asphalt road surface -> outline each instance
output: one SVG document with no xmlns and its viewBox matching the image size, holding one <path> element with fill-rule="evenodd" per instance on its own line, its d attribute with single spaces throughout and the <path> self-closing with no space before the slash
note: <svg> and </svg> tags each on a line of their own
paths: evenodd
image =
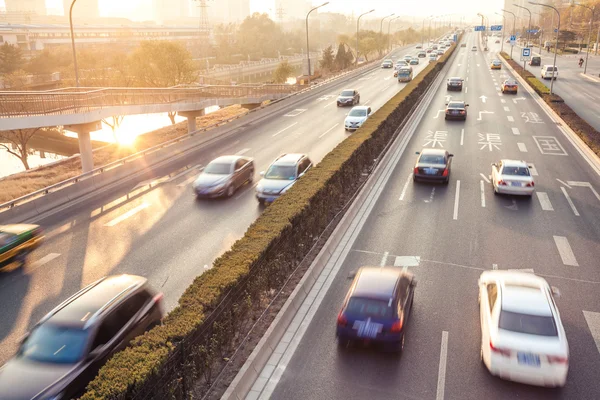
<svg viewBox="0 0 600 400">
<path fill-rule="evenodd" d="M 495 54 L 470 51 L 475 42 L 475 34 L 468 34 L 466 48 L 462 48 L 445 76 L 461 76 L 465 78 L 463 93 L 447 92 L 444 84 L 440 87 L 344 261 L 319 305 L 319 294 L 312 307 L 317 309 L 312 320 L 303 322 L 304 336 L 286 338 L 299 344 L 290 354 L 284 352 L 278 367 L 263 370 L 266 388 L 259 397 L 290 400 L 311 399 L 600 399 L 600 269 L 600 177 L 522 87 L 518 95 L 501 95 L 499 85 L 509 74 L 507 70 L 490 71 L 489 62 Z M 532 269 L 562 291 L 557 301 L 570 346 L 570 369 L 566 386 L 557 390 L 512 383 L 491 376 L 480 360 L 480 330 L 477 280 L 482 271 L 491 269 Z M 411 319 L 408 323 L 405 350 L 401 357 L 362 348 L 339 349 L 335 336 L 336 317 L 351 283 L 349 274 L 364 265 L 408 265 L 418 280 Z M 536 193 L 531 199 L 494 195 L 489 180 L 490 164 L 502 158 L 524 159 L 535 167 Z M 415 153 L 424 147 L 444 148 L 455 154 L 450 182 L 447 186 L 412 182 Z M 454 99 L 464 98 L 470 105 L 467 121 L 445 121 L 441 112 L 448 94 Z"/>
<path fill-rule="evenodd" d="M 175 167 L 157 172 L 157 185 L 152 189 L 129 187 L 119 192 L 103 193 L 93 200 L 64 211 L 41 222 L 47 232 L 45 244 L 31 255 L 29 265 L 22 269 L 0 271 L 0 296 L 2 323 L 0 327 L 0 365 L 14 354 L 19 339 L 43 316 L 62 301 L 82 287 L 106 275 L 127 273 L 145 276 L 154 288 L 164 292 L 167 311 L 174 308 L 180 296 L 193 280 L 211 266 L 213 261 L 243 235 L 247 228 L 263 211 L 254 196 L 254 187 L 243 187 L 231 199 L 197 201 L 192 191 L 192 182 L 202 167 L 218 156 L 232 153 L 254 157 L 258 179 L 258 172 L 264 170 L 281 153 L 304 152 L 316 163 L 351 133 L 345 132 L 343 121 L 350 108 L 336 108 L 335 99 L 344 88 L 357 88 L 361 95 L 360 104 L 370 106 L 375 110 L 384 104 L 405 85 L 393 78 L 392 70 L 375 68 L 348 82 L 335 81 L 325 93 L 310 95 L 300 103 L 285 107 L 259 122 L 254 122 L 238 127 L 236 135 L 218 141 L 180 160 L 178 166 L 193 165 L 188 173 L 169 179 L 160 180 L 160 176 L 172 173 Z M 416 54 L 415 48 L 396 49 L 393 53 L 397 60 L 406 54 Z M 428 64 L 425 58 L 414 70 L 420 71 Z"/>
</svg>

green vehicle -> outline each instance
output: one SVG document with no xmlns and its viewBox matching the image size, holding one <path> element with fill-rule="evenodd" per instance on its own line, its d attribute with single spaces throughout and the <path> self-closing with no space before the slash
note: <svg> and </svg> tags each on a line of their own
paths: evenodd
<svg viewBox="0 0 600 400">
<path fill-rule="evenodd" d="M 15 224 L 13 225 L 0 225 L 0 268 L 7 266 L 13 262 L 17 262 L 24 266 L 28 254 L 39 246 L 44 238 L 41 226 L 30 224 Z"/>
</svg>

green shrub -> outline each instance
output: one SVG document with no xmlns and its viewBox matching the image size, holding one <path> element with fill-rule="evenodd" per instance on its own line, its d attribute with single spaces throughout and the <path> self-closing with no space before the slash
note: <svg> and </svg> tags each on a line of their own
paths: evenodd
<svg viewBox="0 0 600 400">
<path fill-rule="evenodd" d="M 541 96 L 547 95 L 551 94 L 549 88 L 536 78 L 532 76 L 526 78 L 527 83 L 532 87 L 537 94 Z"/>
</svg>

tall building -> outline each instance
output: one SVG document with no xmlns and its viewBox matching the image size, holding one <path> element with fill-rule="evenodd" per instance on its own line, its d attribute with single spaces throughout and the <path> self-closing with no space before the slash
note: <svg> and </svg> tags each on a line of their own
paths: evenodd
<svg viewBox="0 0 600 400">
<path fill-rule="evenodd" d="M 305 19 L 306 15 L 312 7 L 311 1 L 307 0 L 275 0 L 275 13 L 277 21 L 288 21 L 300 19 Z"/>
<path fill-rule="evenodd" d="M 40 15 L 46 15 L 46 7 L 45 0 L 5 0 L 5 4 L 7 13 L 28 13 Z"/>
<path fill-rule="evenodd" d="M 170 21 L 175 21 L 180 19 L 190 17 L 190 6 L 191 8 L 190 0 L 153 0 L 154 20 L 161 24 Z M 195 0 L 194 6 L 200 2 Z"/>
<path fill-rule="evenodd" d="M 207 2 L 208 10 L 208 14 L 212 23 L 241 23 L 246 17 L 250 16 L 250 0 L 219 0 Z"/>
<path fill-rule="evenodd" d="M 79 18 L 99 18 L 99 0 L 78 0 L 75 4 L 73 11 L 73 16 Z M 63 0 L 63 11 L 65 16 L 69 16 L 69 11 L 73 0 Z"/>
</svg>

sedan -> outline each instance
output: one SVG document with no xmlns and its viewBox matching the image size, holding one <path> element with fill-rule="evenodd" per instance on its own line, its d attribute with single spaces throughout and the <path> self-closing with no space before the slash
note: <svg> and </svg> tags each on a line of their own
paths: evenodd
<svg viewBox="0 0 600 400">
<path fill-rule="evenodd" d="M 254 176 L 254 163 L 252 159 L 245 157 L 234 155 L 232 156 L 222 156 L 210 162 L 194 182 L 193 187 L 195 193 L 198 198 L 212 198 L 225 196 L 231 198 L 238 188 L 247 183 L 252 183 Z"/>
<path fill-rule="evenodd" d="M 569 366 L 569 347 L 559 311 L 553 297 L 559 296 L 558 289 L 549 286 L 546 280 L 530 272 L 505 270 L 484 271 L 478 280 L 479 292 L 481 337 L 481 360 L 491 374 L 505 379 L 533 385 L 563 387 L 566 382 Z"/>
<path fill-rule="evenodd" d="M 338 97 L 336 102 L 338 107 L 349 105 L 353 106 L 360 102 L 360 95 L 358 91 L 359 90 L 347 89 L 342 91 Z"/>
<path fill-rule="evenodd" d="M 531 197 L 533 195 L 535 184 L 528 165 L 525 161 L 504 159 L 497 163 L 492 163 L 492 173 L 491 178 L 494 191 L 495 194 L 501 194 L 524 195 Z"/>
<path fill-rule="evenodd" d="M 404 61 L 409 62 L 410 62 L 410 61 L 413 57 L 410 55 L 405 55 L 404 57 Z"/>
<path fill-rule="evenodd" d="M 426 51 L 427 54 L 432 52 L 434 50 L 431 48 L 427 48 Z"/>
<path fill-rule="evenodd" d="M 393 64 L 393 60 L 389 59 L 387 59 L 383 61 L 381 65 L 382 68 L 393 68 L 394 62 Z"/>
<path fill-rule="evenodd" d="M 445 115 L 445 120 L 453 119 L 466 120 L 467 116 L 467 107 L 470 106 L 463 101 L 452 101 L 446 104 Z"/>
<path fill-rule="evenodd" d="M 8 265 L 14 262 L 25 265 L 28 254 L 40 246 L 44 238 L 43 230 L 40 226 L 31 224 L 16 224 L 0 226 L 0 268 Z"/>
<path fill-rule="evenodd" d="M 452 77 L 447 80 L 447 90 L 453 90 L 462 91 L 463 83 L 463 79 L 459 77 Z"/>
<path fill-rule="evenodd" d="M 415 57 L 411 59 L 409 63 L 411 65 L 418 65 L 419 63 L 419 58 Z"/>
<path fill-rule="evenodd" d="M 517 94 L 518 89 L 518 85 L 516 81 L 512 79 L 507 79 L 502 83 L 501 88 L 501 92 L 504 93 L 510 93 Z"/>
<path fill-rule="evenodd" d="M 372 112 L 370 107 L 366 106 L 357 106 L 352 108 L 345 119 L 344 124 L 346 131 L 355 131 L 368 119 Z"/>
<path fill-rule="evenodd" d="M 466 43 L 461 43 L 460 47 L 462 48 L 466 48 Z"/>
<path fill-rule="evenodd" d="M 424 51 L 420 51 L 417 56 L 419 57 L 417 58 L 425 58 L 427 53 Z"/>
<path fill-rule="evenodd" d="M 413 181 L 435 181 L 447 184 L 449 180 L 453 155 L 442 149 L 434 149 L 426 148 L 419 152 L 415 153 L 419 156 L 414 167 L 413 176 Z"/>
<path fill-rule="evenodd" d="M 473 46 L 472 49 L 472 51 L 477 51 L 477 47 L 475 46 Z"/>
<path fill-rule="evenodd" d="M 490 67 L 493 70 L 500 70 L 502 66 L 502 64 L 500 60 L 499 60 L 496 59 L 491 62 Z"/>
</svg>

